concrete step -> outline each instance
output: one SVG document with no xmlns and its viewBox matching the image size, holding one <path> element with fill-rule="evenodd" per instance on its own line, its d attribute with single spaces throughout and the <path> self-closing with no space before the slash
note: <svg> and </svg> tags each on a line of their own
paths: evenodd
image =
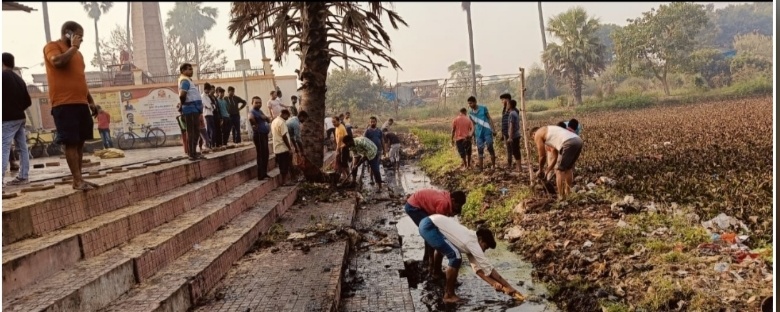
<svg viewBox="0 0 780 312">
<path fill-rule="evenodd" d="M 277 169 L 269 174 L 274 178 L 262 181 L 251 180 L 236 187 L 225 194 L 183 213 L 171 221 L 136 237 L 126 243 L 94 257 L 78 262 L 71 267 L 8 296 L 3 296 L 3 311 L 94 311 L 105 306 L 138 283 L 142 282 L 192 248 L 199 250 L 198 244 L 244 211 L 258 202 L 270 191 L 276 187 Z"/>
<path fill-rule="evenodd" d="M 277 219 L 282 214 L 293 204 L 297 195 L 297 186 L 282 187 L 233 220 L 221 230 L 199 244 L 200 248 L 191 250 L 143 283 L 139 285 L 100 311 L 164 311 L 169 312 L 186 311 L 220 281 L 223 276 L 233 267 L 233 263 L 243 256 L 255 243 L 260 234 L 266 232 Z M 278 263 L 283 259 L 277 258 L 272 261 Z"/>
<path fill-rule="evenodd" d="M 32 193 L 12 199 L 4 200 L 2 205 L 3 229 L 2 242 L 3 246 L 28 238 L 38 236 L 103 214 L 203 179 L 247 163 L 254 162 L 256 158 L 254 147 L 250 145 L 208 155 L 208 159 L 195 162 L 186 159 L 135 170 L 128 173 L 108 175 L 108 177 L 90 180 L 100 185 L 98 189 L 84 192 L 61 186 L 42 194 Z"/>
<path fill-rule="evenodd" d="M 336 230 L 336 234 L 322 233 L 310 238 L 293 241 L 285 240 L 277 243 L 271 248 L 264 248 L 246 255 L 239 260 L 220 283 L 204 298 L 194 296 L 192 301 L 201 303 L 194 311 L 205 312 L 259 311 L 312 312 L 310 311 L 333 312 L 338 311 L 342 281 L 341 276 L 345 268 L 350 246 L 347 237 L 340 236 Z M 295 206 L 282 216 L 280 224 L 286 231 L 310 234 L 319 223 L 324 229 L 343 229 L 352 226 L 356 208 L 356 200 L 348 199 L 340 202 L 313 204 L 302 206 Z M 160 310 L 144 309 L 138 311 L 184 311 L 182 310 Z M 369 311 L 393 311 L 373 309 Z"/>
<path fill-rule="evenodd" d="M 234 168 L 159 195 L 63 228 L 36 238 L 25 240 L 3 247 L 3 296 L 68 267 L 85 258 L 90 258 L 100 254 L 154 228 L 170 221 L 186 211 L 198 206 L 219 195 L 224 193 L 257 176 L 255 162 Z M 273 156 L 269 162 L 269 169 L 275 169 L 275 162 Z"/>
</svg>

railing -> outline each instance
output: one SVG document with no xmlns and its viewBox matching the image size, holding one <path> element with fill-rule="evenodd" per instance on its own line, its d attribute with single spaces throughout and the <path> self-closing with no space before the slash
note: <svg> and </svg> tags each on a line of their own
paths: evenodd
<svg viewBox="0 0 780 312">
<path fill-rule="evenodd" d="M 103 73 L 102 77 L 87 77 L 87 84 L 89 88 L 113 87 L 118 86 L 130 86 L 135 85 L 135 81 L 133 72 L 127 70 L 130 65 L 132 69 L 136 67 L 131 64 L 127 64 L 107 65 L 107 71 Z M 234 69 L 227 69 L 218 71 L 208 71 L 199 73 L 199 80 L 241 78 L 243 71 Z M 142 76 L 142 84 L 175 84 L 178 80 L 180 74 L 154 76 L 144 72 Z M 38 92 L 43 93 L 48 93 L 48 85 L 44 83 L 34 83 L 28 85 L 28 90 L 31 94 Z M 246 76 L 251 77 L 264 76 L 263 68 L 253 68 L 246 71 Z"/>
</svg>

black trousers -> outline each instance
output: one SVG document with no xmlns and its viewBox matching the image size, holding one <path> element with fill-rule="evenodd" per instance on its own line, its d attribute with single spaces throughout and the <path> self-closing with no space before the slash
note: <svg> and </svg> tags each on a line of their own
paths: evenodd
<svg viewBox="0 0 780 312">
<path fill-rule="evenodd" d="M 200 131 L 199 126 L 199 113 L 189 113 L 183 115 L 187 131 L 188 144 L 188 148 L 189 156 L 193 157 L 196 156 L 196 148 L 197 148 Z"/>
<path fill-rule="evenodd" d="M 253 135 L 253 142 L 255 146 L 257 157 L 257 162 L 258 178 L 267 177 L 268 171 L 269 153 L 269 149 L 268 134 L 262 134 L 255 132 Z"/>
<path fill-rule="evenodd" d="M 213 125 L 211 133 L 211 140 L 214 147 L 218 147 L 222 145 L 221 143 L 222 133 L 221 129 L 222 121 L 222 117 L 219 115 L 214 115 L 212 118 L 212 123 Z"/>
<path fill-rule="evenodd" d="M 231 129 L 233 138 L 233 142 L 237 144 L 241 142 L 241 130 L 240 128 L 241 124 L 240 115 L 238 114 L 231 114 L 230 117 L 231 125 L 232 125 Z"/>
<path fill-rule="evenodd" d="M 230 117 L 223 117 L 222 120 L 222 134 L 221 141 L 222 145 L 227 145 L 229 139 L 230 133 L 232 127 L 232 123 Z"/>
</svg>

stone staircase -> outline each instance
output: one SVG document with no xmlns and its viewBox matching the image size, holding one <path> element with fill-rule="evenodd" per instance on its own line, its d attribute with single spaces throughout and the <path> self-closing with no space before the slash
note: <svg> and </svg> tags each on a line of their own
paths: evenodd
<svg viewBox="0 0 780 312">
<path fill-rule="evenodd" d="M 3 311 L 186 311 L 215 285 L 233 265 L 296 199 L 297 186 L 279 187 L 277 181 L 278 171 L 272 154 L 268 174 L 273 178 L 260 181 L 256 180 L 255 149 L 250 145 L 207 155 L 208 159 L 196 162 L 186 160 L 174 161 L 93 180 L 101 187 L 90 192 L 76 192 L 67 187 L 56 187 L 44 196 L 23 196 L 3 201 Z"/>
</svg>

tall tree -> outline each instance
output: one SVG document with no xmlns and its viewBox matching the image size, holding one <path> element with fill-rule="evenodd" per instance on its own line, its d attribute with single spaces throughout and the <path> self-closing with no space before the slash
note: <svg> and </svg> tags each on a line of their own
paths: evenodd
<svg viewBox="0 0 780 312">
<path fill-rule="evenodd" d="M 582 104 L 582 93 L 583 79 L 593 77 L 605 68 L 604 57 L 604 47 L 596 35 L 599 25 L 598 19 L 588 16 L 587 12 L 581 7 L 575 7 L 548 20 L 547 30 L 551 35 L 558 39 L 561 43 L 550 43 L 542 54 L 542 59 L 551 74 L 557 76 L 569 84 L 571 95 L 576 105 Z"/>
<path fill-rule="evenodd" d="M 177 37 L 180 44 L 184 45 L 185 55 L 186 51 L 190 51 L 189 45 L 192 45 L 192 51 L 194 51 L 194 60 L 203 72 L 203 67 L 200 66 L 201 61 L 199 43 L 205 35 L 207 31 L 212 29 L 216 24 L 216 18 L 218 14 L 218 9 L 211 7 L 201 7 L 202 2 L 176 2 L 173 9 L 167 13 L 168 17 L 165 23 L 165 27 L 171 31 L 167 35 Z"/>
<path fill-rule="evenodd" d="M 476 73 L 475 58 L 473 38 L 472 18 L 471 9 L 471 2 L 462 2 L 462 9 L 466 12 L 467 18 L 467 23 L 469 39 L 469 43 L 471 64 L 471 77 L 472 95 L 477 97 L 476 85 L 477 77 Z"/>
<path fill-rule="evenodd" d="M 130 35 L 131 37 L 131 2 L 127 2 L 126 22 L 126 40 L 128 43 L 131 42 Z"/>
<path fill-rule="evenodd" d="M 327 81 L 328 89 L 326 94 L 329 99 L 330 108 L 339 111 L 353 111 L 357 110 L 364 111 L 376 111 L 384 101 L 380 98 L 381 86 L 373 82 L 373 74 L 369 71 L 360 68 L 351 70 L 347 69 L 342 70 L 338 69 L 332 71 L 328 76 Z"/>
<path fill-rule="evenodd" d="M 332 59 L 344 57 L 339 45 L 344 43 L 354 52 L 347 57 L 352 63 L 374 72 L 380 77 L 379 70 L 384 65 L 374 60 L 372 56 L 390 63 L 393 68 L 399 69 L 401 65 L 393 58 L 384 52 L 391 49 L 390 38 L 384 29 L 381 18 L 386 15 L 392 27 L 397 29 L 399 23 L 406 25 L 405 21 L 385 4 L 376 2 L 233 2 L 231 12 L 232 18 L 229 25 L 230 36 L 238 43 L 267 36 L 272 38 L 275 54 L 275 61 L 280 62 L 292 51 L 297 52 L 302 66 L 297 72 L 301 82 L 302 108 L 310 114 L 311 121 L 303 125 L 304 153 L 307 159 L 317 166 L 323 166 L 323 127 L 325 114 L 326 82 L 330 63 L 342 67 Z M 306 177 L 311 180 L 318 177 L 310 174 Z"/>
<path fill-rule="evenodd" d="M 225 55 L 225 49 L 216 49 L 206 42 L 204 37 L 198 40 L 197 44 L 192 45 L 196 49 L 189 49 L 190 45 L 183 42 L 173 31 L 169 30 L 166 39 L 169 67 L 171 72 L 178 73 L 180 65 L 193 59 L 193 55 L 197 55 L 201 56 L 201 62 L 198 67 L 199 71 L 199 78 L 205 79 L 217 76 L 218 73 L 224 70 L 228 61 Z"/>
<path fill-rule="evenodd" d="M 652 9 L 648 12 L 644 12 L 642 17 L 633 20 L 629 20 L 629 24 L 613 34 L 618 67 L 622 71 L 636 75 L 651 76 L 657 78 L 662 84 L 665 95 L 670 95 L 670 90 L 666 75 L 671 72 L 683 71 L 687 66 L 691 54 L 696 47 L 696 37 L 708 22 L 706 12 L 703 5 L 687 2 L 673 2 L 668 5 L 661 5 L 658 10 Z"/>
<path fill-rule="evenodd" d="M 450 72 L 450 77 L 447 82 L 447 85 L 454 90 L 455 96 L 459 97 L 463 96 L 464 99 L 470 95 L 477 96 L 477 95 L 471 87 L 473 86 L 472 69 L 479 75 L 479 72 L 482 71 L 482 66 L 478 64 L 473 66 L 465 61 L 458 61 L 447 67 L 447 72 Z"/>
<path fill-rule="evenodd" d="M 715 33 L 712 44 L 717 47 L 722 48 L 729 48 L 733 47 L 732 43 L 737 36 L 745 34 L 756 33 L 764 35 L 772 36 L 774 28 L 773 24 L 774 16 L 771 2 L 752 2 L 754 3 L 733 4 L 721 9 L 715 10 L 714 15 L 711 19 L 711 26 L 709 32 Z"/>
<path fill-rule="evenodd" d="M 615 24 L 603 24 L 599 26 L 596 32 L 596 36 L 598 37 L 600 42 L 604 45 L 604 60 L 606 64 L 612 63 L 614 58 L 614 43 L 612 39 L 612 34 L 616 31 L 622 27 Z"/>
<path fill-rule="evenodd" d="M 540 28 L 543 47 L 544 51 L 547 47 L 546 33 L 544 25 L 544 20 L 542 8 L 542 3 L 540 0 L 538 3 L 538 11 Z M 548 76 L 546 68 L 543 72 L 543 76 L 544 80 L 543 79 L 544 98 L 547 99 L 549 98 L 549 81 Z"/>
<path fill-rule="evenodd" d="M 113 2 L 81 2 L 83 8 L 90 18 L 93 19 L 95 30 L 95 42 L 98 56 L 100 54 L 100 42 L 98 32 L 98 22 L 102 14 L 107 13 L 113 6 Z M 100 60 L 99 66 L 101 74 L 104 70 L 104 65 L 101 57 Z"/>
</svg>

